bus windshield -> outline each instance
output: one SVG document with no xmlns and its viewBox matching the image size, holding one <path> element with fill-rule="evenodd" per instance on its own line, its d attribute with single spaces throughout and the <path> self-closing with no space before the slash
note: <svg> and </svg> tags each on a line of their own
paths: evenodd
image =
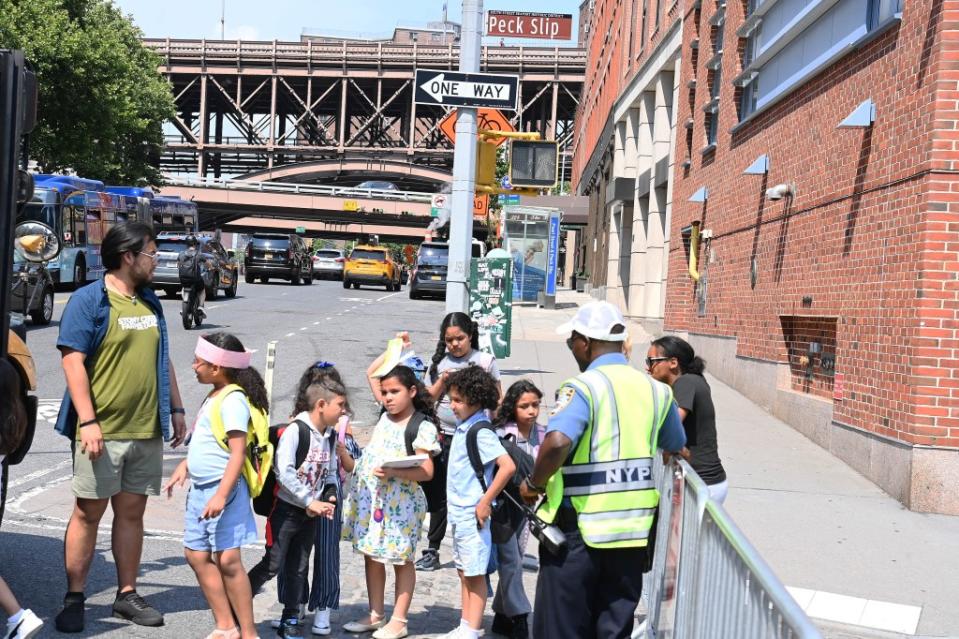
<svg viewBox="0 0 959 639">
<path fill-rule="evenodd" d="M 36 221 L 41 222 L 49 226 L 56 231 L 59 231 L 59 222 L 55 206 L 51 204 L 44 204 L 36 202 L 30 202 L 25 205 L 23 210 L 22 217 L 25 220 Z"/>
</svg>

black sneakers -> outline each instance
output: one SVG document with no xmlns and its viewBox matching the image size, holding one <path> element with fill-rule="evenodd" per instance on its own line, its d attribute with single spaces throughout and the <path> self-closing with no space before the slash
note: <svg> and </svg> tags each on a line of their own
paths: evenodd
<svg viewBox="0 0 959 639">
<path fill-rule="evenodd" d="M 118 594 L 113 606 L 113 611 L 115 616 L 128 620 L 138 625 L 147 626 L 162 626 L 164 622 L 163 615 L 144 600 L 136 591 L 134 590 Z"/>
<path fill-rule="evenodd" d="M 55 626 L 58 631 L 62 633 L 78 633 L 83 631 L 84 627 L 85 597 L 82 592 L 68 592 L 65 597 L 63 607 L 57 615 L 55 619 Z"/>
<path fill-rule="evenodd" d="M 284 616 L 277 631 L 278 637 L 285 638 L 303 638 L 302 627 L 297 616 Z"/>
<path fill-rule="evenodd" d="M 423 551 L 423 556 L 415 564 L 415 569 L 421 571 L 425 571 L 425 572 L 438 570 L 441 566 L 439 558 L 439 552 L 429 548 Z"/>
<path fill-rule="evenodd" d="M 529 632 L 527 619 L 527 615 L 523 614 L 512 617 L 512 628 L 511 633 L 507 635 L 511 639 L 529 639 Z"/>
</svg>

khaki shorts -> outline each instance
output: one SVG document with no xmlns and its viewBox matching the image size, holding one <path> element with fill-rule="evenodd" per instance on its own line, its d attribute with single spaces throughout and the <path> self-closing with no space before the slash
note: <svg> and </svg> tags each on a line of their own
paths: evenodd
<svg viewBox="0 0 959 639">
<path fill-rule="evenodd" d="M 162 481 L 163 465 L 163 438 L 157 438 L 138 440 L 104 440 L 104 451 L 98 459 L 91 462 L 87 454 L 81 452 L 81 447 L 77 441 L 74 445 L 73 472 L 72 488 L 75 496 L 84 499 L 104 499 L 109 498 L 121 492 L 143 495 L 159 495 Z"/>
</svg>

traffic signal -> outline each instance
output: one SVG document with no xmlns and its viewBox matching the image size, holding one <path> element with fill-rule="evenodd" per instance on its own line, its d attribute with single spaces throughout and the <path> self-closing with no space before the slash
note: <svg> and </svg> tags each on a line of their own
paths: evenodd
<svg viewBox="0 0 959 639">
<path fill-rule="evenodd" d="M 481 137 L 477 143 L 476 184 L 484 186 L 493 187 L 497 186 L 496 171 L 497 145 L 486 141 Z"/>
<path fill-rule="evenodd" d="M 555 187 L 558 179 L 558 147 L 555 141 L 528 140 L 512 139 L 510 143 L 510 181 L 513 187 L 542 189 Z"/>
</svg>

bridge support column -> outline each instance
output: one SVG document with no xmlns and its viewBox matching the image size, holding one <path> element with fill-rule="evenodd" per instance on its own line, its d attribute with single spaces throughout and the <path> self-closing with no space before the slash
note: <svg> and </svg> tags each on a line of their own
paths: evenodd
<svg viewBox="0 0 959 639">
<path fill-rule="evenodd" d="M 198 178 L 205 178 L 207 173 L 206 153 L 205 148 L 208 141 L 208 110 L 207 87 L 207 74 L 202 74 L 200 80 L 200 130 L 198 150 Z"/>
</svg>

